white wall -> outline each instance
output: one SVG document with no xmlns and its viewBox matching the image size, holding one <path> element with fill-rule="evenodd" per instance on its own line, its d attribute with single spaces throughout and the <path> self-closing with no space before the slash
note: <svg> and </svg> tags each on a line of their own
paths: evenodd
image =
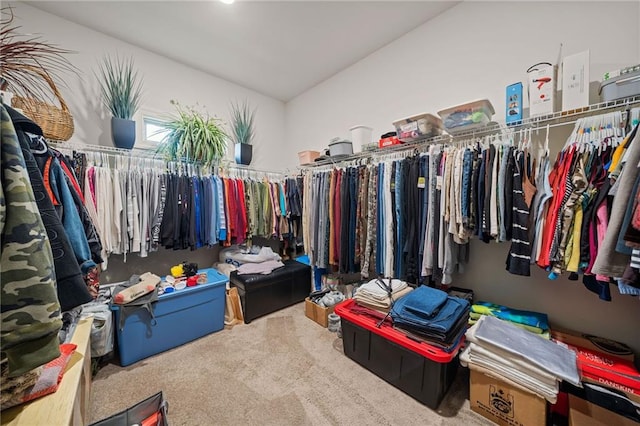
<svg viewBox="0 0 640 426">
<path fill-rule="evenodd" d="M 393 129 L 391 123 L 396 119 L 422 112 L 436 113 L 440 109 L 480 98 L 489 98 L 498 113 L 493 118 L 504 123 L 505 86 L 525 79 L 527 67 L 541 61 L 555 62 L 561 41 L 565 55 L 591 49 L 591 81 L 598 80 L 605 71 L 640 63 L 639 3 L 552 2 L 464 2 L 455 7 L 289 102 L 286 107 L 288 164 L 296 165 L 298 150 L 325 148 L 333 136 L 348 136 L 348 128 L 359 123 L 374 127 L 374 137 Z M 554 281 L 547 280 L 545 272 L 534 266 L 531 277 L 518 277 L 505 272 L 505 261 L 509 245 L 472 241 L 471 262 L 465 273 L 454 278 L 454 284 L 473 289 L 478 299 L 492 301 L 516 308 L 547 312 L 551 320 L 559 325 L 619 340 L 626 343 L 640 353 L 640 299 L 620 295 L 612 286 L 613 302 L 601 302 L 579 282 L 570 281 L 563 277 Z M 552 132 L 552 147 L 557 151 L 564 143 L 568 129 L 560 128 Z M 538 33 L 532 33 L 538 23 Z"/>
<path fill-rule="evenodd" d="M 591 80 L 598 80 L 605 71 L 640 63 L 640 35 L 638 27 L 639 2 L 478 2 L 472 1 L 459 4 L 286 104 L 287 142 L 290 146 L 287 164 L 296 165 L 298 151 L 325 148 L 333 136 L 348 136 L 349 127 L 360 124 L 374 127 L 374 138 L 393 129 L 392 121 L 424 112 L 435 114 L 442 109 L 476 99 L 489 98 L 497 112 L 494 118 L 504 123 L 505 87 L 509 84 L 526 79 L 526 68 L 540 61 L 556 62 L 561 42 L 565 55 L 591 49 Z"/>
<path fill-rule="evenodd" d="M 112 146 L 110 130 L 110 117 L 100 101 L 98 84 L 93 73 L 105 53 L 117 53 L 135 58 L 135 64 L 144 78 L 144 94 L 141 110 L 164 116 L 175 111 L 169 101 L 174 99 L 185 105 L 196 105 L 205 106 L 208 112 L 228 121 L 230 101 L 247 99 L 249 103 L 257 108 L 256 119 L 257 138 L 254 149 L 252 166 L 259 169 L 282 170 L 278 146 L 284 139 L 284 129 L 285 111 L 283 102 L 188 67 L 174 61 L 34 8 L 23 3 L 13 3 L 17 26 L 21 26 L 20 33 L 38 33 L 46 41 L 78 53 L 69 56 L 70 61 L 81 71 L 80 77 L 67 74 L 64 79 L 68 87 L 60 87 L 62 94 L 70 109 L 75 121 L 75 133 L 70 141 Z M 227 155 L 229 159 L 233 159 L 233 145 L 230 144 Z M 141 128 L 141 115 L 137 114 L 137 129 Z"/>
</svg>

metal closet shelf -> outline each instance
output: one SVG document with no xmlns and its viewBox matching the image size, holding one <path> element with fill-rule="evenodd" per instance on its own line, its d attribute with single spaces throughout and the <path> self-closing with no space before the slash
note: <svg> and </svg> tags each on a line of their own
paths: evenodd
<svg viewBox="0 0 640 426">
<path fill-rule="evenodd" d="M 384 148 L 379 148 L 344 157 L 319 161 L 314 163 L 300 166 L 301 169 L 311 169 L 321 166 L 336 165 L 357 160 L 417 149 L 433 144 L 442 143 L 448 143 L 473 139 L 504 132 L 513 132 L 530 128 L 534 130 L 549 126 L 553 127 L 571 125 L 575 124 L 579 118 L 598 114 L 636 107 L 640 107 L 640 95 L 617 100 L 593 104 L 582 108 L 523 119 L 520 124 L 507 126 L 503 123 L 492 123 L 482 128 L 469 131 L 442 135 Z"/>
<path fill-rule="evenodd" d="M 148 149 L 134 148 L 130 150 L 108 146 L 50 140 L 46 142 L 53 148 L 60 150 L 70 150 L 85 153 L 99 153 L 133 159 L 150 159 L 154 160 L 165 161 L 161 153 L 159 153 L 152 149 Z M 279 177 L 284 174 L 280 172 L 271 170 L 256 169 L 249 166 L 229 163 L 224 161 L 220 161 L 211 166 L 217 170 L 222 169 L 222 170 L 235 171 L 248 175 L 252 173 L 266 174 Z M 182 163 L 197 165 L 197 162 L 184 160 Z"/>
</svg>

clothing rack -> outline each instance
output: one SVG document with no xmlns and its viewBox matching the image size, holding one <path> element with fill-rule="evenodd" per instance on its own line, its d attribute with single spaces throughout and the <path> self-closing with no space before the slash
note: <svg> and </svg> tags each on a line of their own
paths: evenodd
<svg viewBox="0 0 640 426">
<path fill-rule="evenodd" d="M 258 169 L 245 165 L 226 163 L 217 166 L 218 172 L 227 173 L 235 177 L 242 178 L 247 178 L 258 179 L 265 178 L 274 181 L 283 179 L 286 175 L 283 173 L 270 170 Z"/>
<path fill-rule="evenodd" d="M 183 167 L 188 168 L 191 172 L 200 171 L 202 166 L 196 162 L 186 161 L 168 161 L 164 159 L 161 153 L 151 149 L 146 149 L 134 148 L 130 150 L 115 147 L 78 143 L 54 141 L 50 140 L 46 142 L 53 148 L 62 152 L 78 152 L 86 154 L 93 155 L 92 160 L 109 164 L 109 158 L 117 165 L 126 167 L 131 165 L 138 164 L 144 167 L 167 167 L 169 164 L 171 169 L 179 169 Z M 283 173 L 270 170 L 256 169 L 248 166 L 229 163 L 225 161 L 221 161 L 211 166 L 211 172 L 215 174 L 222 172 L 236 177 L 257 179 L 266 178 L 269 180 L 278 180 L 284 177 Z"/>
<path fill-rule="evenodd" d="M 426 139 L 419 140 L 389 147 L 376 149 L 338 158 L 319 161 L 313 164 L 298 166 L 302 170 L 322 170 L 327 167 L 341 166 L 359 160 L 379 160 L 387 157 L 391 158 L 395 153 L 404 152 L 408 155 L 413 151 L 417 153 L 422 151 L 431 144 L 455 144 L 466 143 L 486 137 L 503 135 L 511 137 L 522 130 L 538 130 L 563 126 L 573 125 L 582 117 L 602 112 L 611 112 L 615 110 L 622 110 L 625 121 L 628 111 L 635 107 L 640 107 L 640 95 L 627 98 L 594 104 L 581 108 L 568 111 L 563 111 L 541 116 L 524 119 L 520 124 L 511 126 L 494 122 L 480 129 L 450 134 L 445 134 Z"/>
</svg>

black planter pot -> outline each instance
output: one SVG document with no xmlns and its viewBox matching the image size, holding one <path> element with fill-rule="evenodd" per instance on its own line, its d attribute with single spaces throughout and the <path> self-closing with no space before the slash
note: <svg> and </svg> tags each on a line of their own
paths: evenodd
<svg viewBox="0 0 640 426">
<path fill-rule="evenodd" d="M 235 143 L 235 160 L 237 164 L 248 165 L 252 162 L 252 145 L 240 143 Z"/>
<path fill-rule="evenodd" d="M 113 117 L 112 116 L 111 123 L 112 139 L 114 144 L 117 148 L 132 149 L 135 142 L 135 121 Z"/>
</svg>

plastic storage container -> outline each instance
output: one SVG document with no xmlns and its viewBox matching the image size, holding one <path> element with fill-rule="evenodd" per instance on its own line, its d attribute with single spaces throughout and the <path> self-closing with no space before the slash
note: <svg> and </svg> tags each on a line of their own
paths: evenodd
<svg viewBox="0 0 640 426">
<path fill-rule="evenodd" d="M 603 102 L 606 102 L 618 99 L 640 95 L 640 70 L 628 73 L 622 74 L 616 77 L 603 81 L 600 88 L 600 94 Z"/>
<path fill-rule="evenodd" d="M 364 146 L 371 143 L 372 139 L 372 135 L 373 129 L 370 127 L 361 125 L 350 127 L 351 139 L 353 148 L 353 152 L 357 153 L 362 151 Z"/>
<path fill-rule="evenodd" d="M 442 133 L 443 124 L 441 119 L 431 114 L 426 113 L 399 120 L 393 122 L 399 139 L 404 142 L 408 142 L 437 136 Z"/>
<path fill-rule="evenodd" d="M 303 151 L 298 153 L 300 166 L 301 165 L 303 165 L 312 163 L 320 156 L 320 152 L 308 150 L 309 151 Z"/>
<path fill-rule="evenodd" d="M 349 310 L 355 301 L 350 299 L 335 306 L 335 313 L 341 317 L 344 354 L 378 376 L 432 409 L 436 409 L 453 382 L 458 366 L 457 355 L 464 338 L 453 352 L 447 353 L 433 346 L 409 338 L 404 334 L 396 330 L 386 322 L 377 328 L 378 320 L 369 316 L 356 314 Z"/>
<path fill-rule="evenodd" d="M 331 140 L 333 141 L 329 144 L 330 154 L 331 157 L 340 156 L 347 156 L 353 154 L 353 146 L 351 141 L 343 140 Z"/>
<path fill-rule="evenodd" d="M 123 328 L 119 328 L 121 311 L 118 305 L 111 306 L 116 318 L 117 338 L 121 365 L 126 366 L 148 357 L 178 346 L 222 329 L 224 325 L 225 292 L 227 277 L 214 269 L 210 268 L 198 271 L 207 273 L 207 283 L 160 295 L 157 302 L 153 303 L 154 320 L 145 309 L 139 309 L 126 318 Z"/>
<path fill-rule="evenodd" d="M 438 112 L 443 121 L 444 128 L 450 133 L 466 131 L 472 130 L 486 126 L 490 122 L 495 111 L 489 100 L 483 99 L 445 109 Z"/>
</svg>

